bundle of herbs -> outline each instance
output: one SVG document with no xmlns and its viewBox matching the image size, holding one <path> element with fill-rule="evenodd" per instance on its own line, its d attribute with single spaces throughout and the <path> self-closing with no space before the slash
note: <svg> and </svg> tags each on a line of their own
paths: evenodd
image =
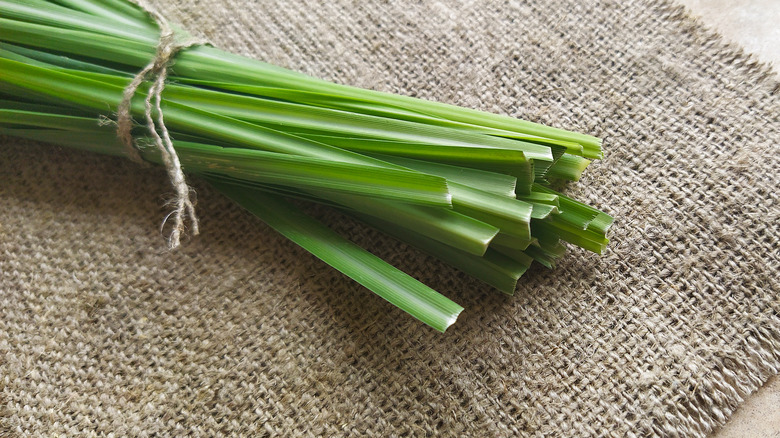
<svg viewBox="0 0 780 438">
<path fill-rule="evenodd" d="M 145 162 L 167 163 L 164 151 L 150 146 L 161 129 L 173 139 L 174 154 L 184 171 L 205 180 L 286 237 L 383 298 L 439 331 L 445 331 L 463 310 L 460 306 L 361 248 L 300 211 L 289 199 L 303 199 L 329 204 L 464 271 L 503 292 L 513 294 L 519 278 L 534 261 L 551 268 L 564 252 L 564 242 L 601 254 L 612 217 L 549 188 L 552 182 L 577 180 L 590 161 L 602 156 L 600 139 L 507 117 L 439 103 L 335 84 L 204 45 L 189 46 L 175 55 L 175 64 L 165 67 L 170 79 L 160 94 L 160 111 L 146 107 L 155 86 L 145 81 L 134 92 L 128 109 L 136 122 L 131 132 L 138 150 L 127 150 L 112 124 L 130 81 L 159 54 L 160 23 L 135 4 L 120 0 L 0 0 L 0 133 L 116 156 L 139 155 Z M 165 121 L 149 130 L 150 114 Z"/>
</svg>

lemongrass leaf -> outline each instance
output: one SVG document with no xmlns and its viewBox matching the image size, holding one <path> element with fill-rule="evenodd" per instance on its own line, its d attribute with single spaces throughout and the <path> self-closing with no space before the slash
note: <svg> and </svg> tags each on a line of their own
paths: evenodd
<svg viewBox="0 0 780 438">
<path fill-rule="evenodd" d="M 191 172 L 200 172 L 209 171 L 267 184 L 281 184 L 302 189 L 330 190 L 340 193 L 368 196 L 405 203 L 434 206 L 447 207 L 451 206 L 451 196 L 445 179 L 437 176 L 399 169 L 376 168 L 363 165 L 347 163 L 262 151 L 220 147 L 187 142 L 176 141 L 175 146 L 185 169 Z"/>
<path fill-rule="evenodd" d="M 544 177 L 573 181 L 578 181 L 582 173 L 590 163 L 590 161 L 582 157 L 570 154 L 563 154 L 547 171 Z"/>
<path fill-rule="evenodd" d="M 255 150 L 228 148 L 181 141 L 176 141 L 174 145 L 185 170 L 196 173 L 213 172 L 266 184 L 283 184 L 301 189 L 332 190 L 341 193 L 355 194 L 424 205 L 450 207 L 451 198 L 445 178 L 401 169 L 376 168 L 360 165 Z M 45 114 L 26 111 L 0 109 L 0 124 L 12 127 L 19 125 L 73 131 L 95 131 L 99 122 L 95 119 L 54 114 Z M 92 140 L 100 143 L 97 147 L 104 146 L 123 149 L 113 132 L 107 129 L 105 135 Z M 142 149 L 142 155 L 148 160 L 156 162 L 160 160 L 153 148 Z M 57 142 L 58 138 L 56 133 L 51 138 L 37 137 L 42 140 Z"/>
<path fill-rule="evenodd" d="M 422 112 L 412 110 L 408 107 L 379 104 L 374 100 L 357 98 L 340 95 L 286 88 L 263 86 L 225 82 L 197 80 L 183 77 L 176 79 L 182 83 L 214 89 L 233 91 L 258 97 L 269 97 L 285 101 L 383 117 L 415 122 L 506 138 L 551 146 L 559 146 L 576 155 L 582 155 L 583 149 L 579 143 L 543 137 L 474 124 L 460 122 L 430 115 Z"/>
<path fill-rule="evenodd" d="M 589 228 L 591 223 L 596 222 L 592 230 L 604 237 L 608 229 L 613 222 L 613 218 L 607 214 L 595 208 L 566 196 L 551 189 L 537 184 L 532 187 L 534 192 L 557 196 L 558 200 L 558 205 L 561 212 L 559 219 L 573 226 L 584 230 Z"/>
<path fill-rule="evenodd" d="M 537 203 L 532 203 L 533 209 L 531 214 L 531 218 L 539 220 L 545 219 L 549 217 L 554 214 L 559 214 L 558 207 L 553 205 Z"/>
<path fill-rule="evenodd" d="M 588 230 L 582 230 L 558 219 L 559 215 L 548 220 L 542 221 L 534 221 L 532 224 L 534 235 L 537 236 L 542 233 L 548 233 L 557 237 L 567 242 L 598 254 L 602 254 L 608 243 L 608 239 L 596 232 Z"/>
<path fill-rule="evenodd" d="M 154 42 L 155 34 L 159 34 L 159 30 L 146 26 L 140 25 L 138 21 L 131 21 L 129 25 L 124 17 L 118 20 L 97 16 L 41 0 L 24 0 L 24 2 L 11 0 L 0 0 L 0 7 L 3 11 L 3 17 L 29 23 L 47 26 L 53 28 L 87 31 L 95 35 L 104 35 L 112 38 L 123 37 L 129 40 L 145 39 L 150 42 Z"/>
<path fill-rule="evenodd" d="M 523 250 L 536 241 L 536 237 L 532 237 L 531 239 L 524 239 L 514 235 L 511 235 L 504 233 L 499 232 L 493 239 L 490 244 L 490 247 L 495 248 L 501 247 L 514 249 L 517 250 Z"/>
<path fill-rule="evenodd" d="M 125 26 L 129 26 L 140 29 L 148 29 L 148 27 L 142 25 L 144 16 L 138 14 L 139 10 L 129 7 L 127 2 L 113 2 L 110 0 L 103 0 L 100 2 L 96 2 L 88 0 L 55 0 L 68 9 L 79 11 L 98 17 L 115 22 Z"/>
<path fill-rule="evenodd" d="M 164 108 L 167 124 L 173 129 L 185 130 L 211 139 L 233 141 L 246 147 L 290 154 L 308 156 L 350 163 L 370 165 L 378 167 L 397 167 L 372 158 L 352 152 L 221 115 L 170 102 Z M 115 110 L 122 96 L 123 88 L 118 86 L 51 69 L 34 66 L 0 58 L 0 67 L 5 83 L 14 85 L 70 102 L 82 108 Z M 143 115 L 143 102 L 135 100 L 132 107 L 134 114 Z M 141 89 L 137 94 L 144 94 Z"/>
<path fill-rule="evenodd" d="M 530 224 L 532 209 L 532 204 L 512 198 L 485 192 L 457 183 L 451 182 L 449 186 L 452 197 L 453 210 L 497 227 L 505 234 L 513 235 L 522 239 L 531 239 Z"/>
<path fill-rule="evenodd" d="M 484 254 L 490 242 L 500 230 L 494 226 L 468 216 L 449 209 L 428 207 L 402 204 L 359 196 L 347 196 L 334 193 L 314 192 L 309 192 L 337 203 L 349 209 L 381 219 L 386 218 L 392 218 L 395 223 L 465 252 L 480 256 Z"/>
<path fill-rule="evenodd" d="M 126 78 L 132 76 L 131 74 L 117 69 L 106 67 L 101 65 L 43 51 L 31 49 L 6 43 L 0 42 L 0 56 L 33 65 L 45 67 L 58 67 L 88 73 L 99 73 L 118 76 Z"/>
<path fill-rule="evenodd" d="M 534 181 L 534 171 L 531 163 L 522 151 L 500 149 L 459 147 L 390 141 L 362 138 L 301 134 L 302 137 L 348 150 L 373 156 L 382 155 L 387 155 L 418 160 L 501 173 L 515 177 L 516 181 L 516 192 L 521 193 L 530 193 L 531 187 Z"/>
<path fill-rule="evenodd" d="M 370 99 L 378 104 L 386 104 L 392 106 L 403 106 L 423 114 L 456 122 L 482 126 L 557 140 L 581 144 L 583 148 L 583 155 L 588 158 L 601 158 L 601 141 L 594 137 L 570 132 L 508 117 L 485 113 L 454 106 L 345 86 L 340 86 L 262 63 L 256 62 L 243 62 L 246 69 L 228 69 L 225 61 L 237 58 L 206 47 L 202 47 L 183 53 L 177 68 L 185 74 L 199 68 L 200 78 L 206 80 L 220 80 L 231 79 L 235 81 L 281 88 L 299 89 L 312 92 L 335 93 L 349 98 Z M 127 63 L 128 59 L 117 56 L 117 50 L 113 48 L 107 39 L 91 45 L 91 49 L 85 50 L 88 44 L 79 43 L 79 30 L 74 33 L 60 32 L 57 39 L 60 44 L 69 39 L 75 46 L 67 49 L 85 56 L 97 56 L 116 62 Z M 149 41 L 149 35 L 126 35 L 128 42 Z M 71 24 L 76 27 L 85 25 L 88 19 L 81 17 Z M 206 62 L 210 63 L 213 68 L 204 71 L 199 65 Z M 150 49 L 137 45 L 136 55 Z M 98 27 L 101 23 L 90 23 Z M 39 28 L 38 33 L 46 33 Z M 33 36 L 28 32 L 25 37 Z"/>
<path fill-rule="evenodd" d="M 402 227 L 395 223 L 366 215 L 357 215 L 361 220 L 394 237 L 437 258 L 442 261 L 479 280 L 507 294 L 513 294 L 518 280 L 526 271 L 530 265 L 531 259 L 525 255 L 518 261 L 490 249 L 482 256 L 478 256 L 461 251 L 429 238 L 424 235 Z"/>
<path fill-rule="evenodd" d="M 509 175 L 477 169 L 450 165 L 396 156 L 376 154 L 368 154 L 376 158 L 394 164 L 429 174 L 443 177 L 450 181 L 479 190 L 507 197 L 515 198 L 516 192 L 517 178 Z"/>
<path fill-rule="evenodd" d="M 553 253 L 546 251 L 535 245 L 530 245 L 527 249 L 523 251 L 526 255 L 544 266 L 549 269 L 554 269 L 556 260 L 561 256 L 564 251 L 561 251 L 561 254 Z"/>
<path fill-rule="evenodd" d="M 319 222 L 304 214 L 278 197 L 259 191 L 254 191 L 229 185 L 222 182 L 210 181 L 218 190 L 258 217 L 278 232 L 330 265 L 394 305 L 435 329 L 443 332 L 454 323 L 463 308 L 445 297 L 334 232 Z"/>
</svg>

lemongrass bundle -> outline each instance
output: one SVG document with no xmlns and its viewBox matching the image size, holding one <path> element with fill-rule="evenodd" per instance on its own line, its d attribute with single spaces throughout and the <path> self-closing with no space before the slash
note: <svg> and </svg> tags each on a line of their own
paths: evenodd
<svg viewBox="0 0 780 438">
<path fill-rule="evenodd" d="M 460 314 L 462 307 L 340 236 L 296 208 L 287 198 L 300 198 L 332 205 L 399 239 L 433 255 L 505 293 L 512 294 L 520 277 L 534 261 L 551 268 L 565 250 L 564 241 L 600 254 L 606 246 L 611 216 L 552 190 L 549 183 L 559 180 L 577 181 L 590 160 L 602 157 L 600 139 L 524 121 L 444 104 L 331 83 L 201 44 L 178 52 L 161 96 L 162 117 L 181 166 L 188 174 L 201 177 L 295 243 L 431 327 L 444 331 Z M 153 141 L 142 121 L 131 131 L 139 148 L 129 152 L 116 136 L 116 127 L 104 122 L 115 114 L 128 84 L 155 56 L 161 34 L 155 20 L 135 5 L 121 0 L 0 0 L 0 133 L 117 156 L 138 155 L 152 164 L 166 161 L 157 148 L 143 146 Z M 143 121 L 147 111 L 144 100 L 152 91 L 146 82 L 135 91 L 130 107 L 134 119 Z"/>
</svg>

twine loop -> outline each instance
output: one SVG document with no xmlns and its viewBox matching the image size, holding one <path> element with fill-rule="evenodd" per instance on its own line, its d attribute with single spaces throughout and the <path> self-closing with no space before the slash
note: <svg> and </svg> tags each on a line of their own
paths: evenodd
<svg viewBox="0 0 780 438">
<path fill-rule="evenodd" d="M 168 241 L 170 250 L 178 247 L 185 230 L 185 219 L 189 219 L 193 236 L 199 234 L 198 221 L 191 195 L 191 190 L 186 181 L 179 158 L 175 150 L 169 133 L 164 121 L 161 105 L 161 100 L 169 69 L 173 64 L 175 56 L 182 50 L 195 45 L 203 45 L 204 41 L 190 37 L 180 41 L 179 35 L 162 15 L 137 0 L 134 2 L 152 17 L 160 29 L 160 36 L 154 57 L 133 79 L 123 92 L 123 97 L 117 109 L 117 134 L 125 147 L 126 155 L 135 162 L 144 163 L 132 133 L 133 124 L 132 115 L 132 99 L 141 85 L 148 80 L 152 80 L 145 99 L 145 107 L 144 114 L 146 125 L 154 146 L 158 149 L 172 185 L 175 191 L 175 196 L 171 203 L 175 208 L 163 222 L 163 227 L 169 218 L 173 220 L 173 228 Z"/>
</svg>

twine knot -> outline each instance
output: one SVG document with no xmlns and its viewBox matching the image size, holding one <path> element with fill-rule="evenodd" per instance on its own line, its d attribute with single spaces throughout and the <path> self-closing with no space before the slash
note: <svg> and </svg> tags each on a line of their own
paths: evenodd
<svg viewBox="0 0 780 438">
<path fill-rule="evenodd" d="M 185 218 L 189 219 L 193 236 L 199 234 L 198 220 L 195 212 L 194 203 L 191 198 L 191 190 L 186 181 L 179 158 L 174 148 L 169 132 L 165 125 L 161 105 L 161 98 L 169 70 L 177 53 L 186 48 L 204 43 L 204 41 L 188 37 L 182 41 L 164 17 L 138 0 L 134 0 L 136 4 L 153 18 L 160 30 L 160 36 L 154 57 L 133 79 L 123 92 L 123 97 L 117 109 L 117 134 L 125 147 L 127 156 L 135 162 L 144 163 L 132 133 L 133 122 L 131 112 L 132 99 L 141 85 L 148 80 L 152 82 L 145 99 L 145 109 L 144 114 L 147 128 L 153 143 L 159 151 L 171 183 L 175 191 L 175 197 L 171 202 L 175 209 L 163 220 L 163 227 L 169 218 L 173 218 L 173 228 L 168 242 L 170 250 L 178 247 L 185 229 Z"/>
</svg>

